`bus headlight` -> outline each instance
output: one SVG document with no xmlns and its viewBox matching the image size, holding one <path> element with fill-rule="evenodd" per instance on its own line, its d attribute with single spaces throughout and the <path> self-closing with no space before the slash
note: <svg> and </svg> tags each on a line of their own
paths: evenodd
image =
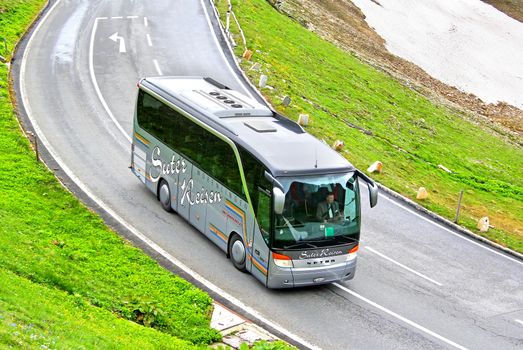
<svg viewBox="0 0 523 350">
<path fill-rule="evenodd" d="M 356 245 L 356 246 L 349 250 L 346 260 L 346 261 L 350 261 L 356 258 L 357 256 L 357 252 L 359 248 L 359 245 Z"/>
<path fill-rule="evenodd" d="M 289 268 L 293 267 L 292 259 L 289 257 L 285 255 L 272 252 L 273 261 L 278 267 Z"/>
</svg>

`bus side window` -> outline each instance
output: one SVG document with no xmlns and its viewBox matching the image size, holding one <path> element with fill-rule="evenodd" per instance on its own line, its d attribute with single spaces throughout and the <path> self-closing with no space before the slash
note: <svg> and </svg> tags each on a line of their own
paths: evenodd
<svg viewBox="0 0 523 350">
<path fill-rule="evenodd" d="M 153 130 L 154 125 L 157 123 L 156 121 L 158 117 L 158 110 L 162 103 L 158 101 L 152 97 L 141 90 L 139 92 L 138 99 L 137 118 L 139 126 L 152 134 L 156 136 L 156 134 Z"/>
<path fill-rule="evenodd" d="M 160 140 L 172 149 L 187 158 L 239 196 L 245 199 L 245 195 L 235 153 L 229 144 L 206 129 L 195 123 L 178 111 L 164 104 L 140 89 L 138 97 L 137 117 L 139 126 Z"/>
<path fill-rule="evenodd" d="M 258 187 L 258 201 L 256 207 L 256 217 L 260 227 L 263 236 L 266 242 L 268 242 L 269 234 L 270 230 L 271 204 L 271 198 L 269 194 L 264 190 Z"/>
<path fill-rule="evenodd" d="M 259 194 L 257 189 L 260 187 L 266 190 L 270 190 L 271 186 L 270 182 L 265 178 L 264 173 L 266 169 L 263 164 L 241 146 L 237 145 L 242 163 L 246 182 L 248 191 L 252 201 L 254 208 L 256 214 L 257 212 L 257 206 L 258 198 Z"/>
<path fill-rule="evenodd" d="M 241 197 L 245 197 L 243 194 L 243 188 L 236 157 L 233 150 L 230 145 L 210 132 L 205 131 L 205 136 L 201 139 L 205 141 L 205 150 L 201 150 L 201 151 L 205 158 L 203 161 L 203 168 L 224 185 Z"/>
</svg>

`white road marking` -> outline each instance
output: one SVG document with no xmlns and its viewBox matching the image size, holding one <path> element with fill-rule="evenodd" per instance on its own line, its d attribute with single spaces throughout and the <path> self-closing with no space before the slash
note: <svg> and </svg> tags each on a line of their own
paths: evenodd
<svg viewBox="0 0 523 350">
<path fill-rule="evenodd" d="M 231 74 L 236 80 L 243 88 L 246 93 L 252 98 L 255 99 L 254 97 L 244 83 L 234 71 L 232 67 L 227 59 L 217 38 L 214 34 L 214 30 L 207 10 L 205 5 L 202 0 L 200 0 L 201 5 L 204 11 L 211 35 L 219 53 L 227 66 Z"/>
<path fill-rule="evenodd" d="M 402 264 L 383 254 L 368 246 L 365 246 L 365 249 L 385 259 L 402 268 L 426 280 L 439 286 L 442 286 L 442 284 L 430 278 L 425 275 L 414 270 Z"/>
<path fill-rule="evenodd" d="M 125 53 L 126 51 L 125 40 L 123 37 L 119 36 L 118 37 L 118 32 L 115 33 L 109 37 L 109 39 L 115 42 L 118 42 L 119 40 L 119 52 L 121 53 Z"/>
<path fill-rule="evenodd" d="M 485 245 L 478 242 L 473 241 L 472 239 L 465 236 L 463 234 L 457 233 L 446 227 L 429 219 L 409 208 L 408 208 L 394 200 L 385 195 L 381 194 L 379 196 L 387 200 L 409 212 L 430 223 L 441 228 L 442 229 L 460 238 L 491 252 L 495 254 L 517 263 L 523 265 L 523 261 L 520 261 L 505 254 L 499 252 Z"/>
<path fill-rule="evenodd" d="M 428 329 L 388 309 L 370 300 L 338 283 L 333 283 L 333 285 L 339 288 L 349 294 L 365 302 L 395 318 L 423 332 L 444 342 L 458 349 L 465 350 L 468 349 Z"/>
<path fill-rule="evenodd" d="M 110 18 L 112 19 L 123 19 L 123 16 L 114 16 L 112 17 Z"/>
<path fill-rule="evenodd" d="M 151 34 L 146 34 L 147 41 L 149 46 L 152 47 L 152 41 L 150 35 Z"/>
<path fill-rule="evenodd" d="M 523 321 L 518 319 L 515 319 L 516 322 L 522 325 L 523 325 Z"/>
<path fill-rule="evenodd" d="M 131 138 L 116 119 L 110 109 L 102 94 L 98 85 L 94 71 L 94 44 L 95 36 L 98 24 L 100 18 L 96 18 L 93 27 L 91 34 L 89 49 L 89 68 L 91 80 L 97 95 L 99 99 L 110 118 L 115 124 L 127 141 L 130 143 L 133 142 Z M 59 0 L 57 3 L 61 1 Z M 41 23 L 43 23 L 43 19 Z M 29 43 L 28 46 L 29 49 Z"/>
<path fill-rule="evenodd" d="M 107 17 L 98 17 L 98 19 L 105 20 L 110 19 Z"/>
<path fill-rule="evenodd" d="M 256 311 L 203 277 L 164 250 L 158 245 L 129 224 L 112 210 L 109 206 L 91 192 L 87 186 L 80 179 L 75 176 L 73 172 L 58 155 L 45 136 L 34 117 L 30 106 L 25 87 L 25 76 L 28 54 L 30 50 L 33 39 L 52 12 L 62 0 L 57 0 L 37 25 L 33 33 L 29 38 L 22 60 L 20 74 L 20 83 L 21 97 L 29 119 L 34 129 L 40 140 L 52 157 L 74 183 L 89 197 L 123 226 L 131 232 L 139 239 L 168 260 L 207 288 L 260 321 L 261 322 L 277 330 L 286 336 L 306 347 L 313 349 L 321 349 L 287 330 L 278 324 L 266 318 Z M 125 135 L 131 141 L 129 136 L 127 136 L 119 124 L 110 113 L 113 120 Z M 91 45 L 95 35 L 91 35 Z M 95 26 L 97 25 L 98 19 L 95 19 Z M 94 33 L 96 28 L 92 28 Z"/>
<path fill-rule="evenodd" d="M 153 59 L 154 64 L 157 71 L 160 76 L 164 75 L 163 74 L 161 70 L 157 60 L 155 59 Z"/>
<path fill-rule="evenodd" d="M 148 27 L 148 18 L 146 17 L 144 17 L 144 26 L 147 27 Z"/>
<path fill-rule="evenodd" d="M 125 18 L 130 19 L 136 19 L 139 17 L 137 16 L 128 16 Z"/>
</svg>

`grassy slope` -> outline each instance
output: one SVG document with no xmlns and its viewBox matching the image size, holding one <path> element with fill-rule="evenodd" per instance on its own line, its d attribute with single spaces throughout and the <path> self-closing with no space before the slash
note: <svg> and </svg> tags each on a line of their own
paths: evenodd
<svg viewBox="0 0 523 350">
<path fill-rule="evenodd" d="M 47 288 L 0 268 L 0 336 L 0 343 L 7 347 L 27 349 L 31 348 L 76 349 L 173 349 L 195 349 L 194 345 L 153 329 L 141 326 L 123 319 L 119 319 L 109 312 L 86 303 L 82 297 L 70 295 L 65 292 L 55 289 Z"/>
<path fill-rule="evenodd" d="M 465 190 L 460 223 L 474 230 L 478 217 L 489 216 L 494 227 L 484 236 L 523 253 L 523 149 L 507 142 L 486 124 L 477 125 L 467 121 L 464 115 L 433 103 L 411 89 L 400 84 L 388 76 L 364 64 L 349 54 L 324 41 L 295 22 L 277 12 L 265 0 L 233 1 L 235 12 L 247 37 L 249 47 L 254 53 L 252 62 L 243 62 L 242 66 L 253 81 L 257 82 L 260 73 L 249 69 L 254 62 L 262 63 L 262 72 L 270 77 L 268 83 L 276 89 L 262 91 L 279 111 L 295 119 L 300 112 L 312 115 L 312 124 L 307 128 L 310 133 L 331 143 L 336 139 L 344 140 L 348 153 L 346 157 L 362 170 L 377 159 L 384 163 L 384 174 L 374 176 L 378 181 L 409 197 L 413 197 L 420 186 L 426 187 L 430 193 L 429 199 L 423 202 L 424 206 L 453 220 L 459 190 Z M 289 95 L 294 102 L 286 109 L 280 102 L 283 95 Z M 346 121 L 373 132 L 370 136 L 348 126 Z M 452 175 L 438 169 L 439 163 L 452 170 Z M 225 14 L 225 1 L 221 0 L 218 7 Z M 235 52 L 240 56 L 244 48 L 238 47 Z"/>
<path fill-rule="evenodd" d="M 20 317 L 27 321 L 34 318 L 46 326 L 41 332 L 60 333 L 60 327 L 71 320 L 75 312 L 67 302 L 61 306 L 63 292 L 73 296 L 85 306 L 83 313 L 101 326 L 79 327 L 60 340 L 65 347 L 72 342 L 80 347 L 85 339 L 96 339 L 98 332 L 107 332 L 107 342 L 118 343 L 119 336 L 103 326 L 122 318 L 152 327 L 196 344 L 206 344 L 221 337 L 209 325 L 212 300 L 204 293 L 180 278 L 172 275 L 140 251 L 125 242 L 103 224 L 102 220 L 88 210 L 76 199 L 61 187 L 52 174 L 41 164 L 36 163 L 28 142 L 19 129 L 7 91 L 7 66 L 0 65 L 0 243 L 1 248 L 0 267 L 32 282 L 17 280 L 12 274 L 4 272 L 0 275 L 0 285 L 18 284 L 27 287 L 28 297 L 33 289 L 52 294 L 54 289 L 61 291 L 56 298 L 46 299 L 46 303 L 24 304 L 20 299 Z M 0 1 L 0 33 L 7 36 L 11 48 L 39 8 L 44 4 L 44 0 Z M 145 331 L 136 331 L 136 326 L 127 321 L 118 323 L 121 330 L 127 327 L 126 334 L 144 334 L 143 342 L 158 335 L 152 344 L 163 342 L 167 335 Z M 1 341 L 17 341 L 17 334 L 4 322 L 0 322 Z M 14 299 L 4 296 L 8 289 L 2 288 L 0 292 L 3 303 L 0 316 Z M 40 316 L 49 309 L 49 320 L 44 322 Z M 108 322 L 108 312 L 112 313 L 112 321 Z M 59 318 L 60 310 L 67 316 Z M 10 310 L 17 309 L 11 304 Z M 96 306 L 100 311 L 93 311 Z"/>
<path fill-rule="evenodd" d="M 0 0 L 0 39 L 3 39 L 0 43 L 0 54 L 4 57 L 10 57 L 10 54 L 5 52 L 3 38 L 6 39 L 9 52 L 13 51 L 14 46 L 18 40 L 26 30 L 27 20 L 32 18 L 46 2 L 43 0 L 31 0 L 27 1 L 15 0 Z"/>
</svg>

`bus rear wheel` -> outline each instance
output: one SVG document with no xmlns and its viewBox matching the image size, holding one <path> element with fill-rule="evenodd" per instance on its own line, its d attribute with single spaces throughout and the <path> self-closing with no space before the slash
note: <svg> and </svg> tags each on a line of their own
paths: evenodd
<svg viewBox="0 0 523 350">
<path fill-rule="evenodd" d="M 168 181 L 166 181 L 162 179 L 159 184 L 158 191 L 158 198 L 164 210 L 168 212 L 172 212 L 171 199 L 171 195 L 169 186 L 167 182 Z"/>
<path fill-rule="evenodd" d="M 232 262 L 235 268 L 243 272 L 247 271 L 246 270 L 246 255 L 247 257 L 245 246 L 243 241 L 238 234 L 233 234 L 229 246 L 229 254 Z"/>
</svg>

